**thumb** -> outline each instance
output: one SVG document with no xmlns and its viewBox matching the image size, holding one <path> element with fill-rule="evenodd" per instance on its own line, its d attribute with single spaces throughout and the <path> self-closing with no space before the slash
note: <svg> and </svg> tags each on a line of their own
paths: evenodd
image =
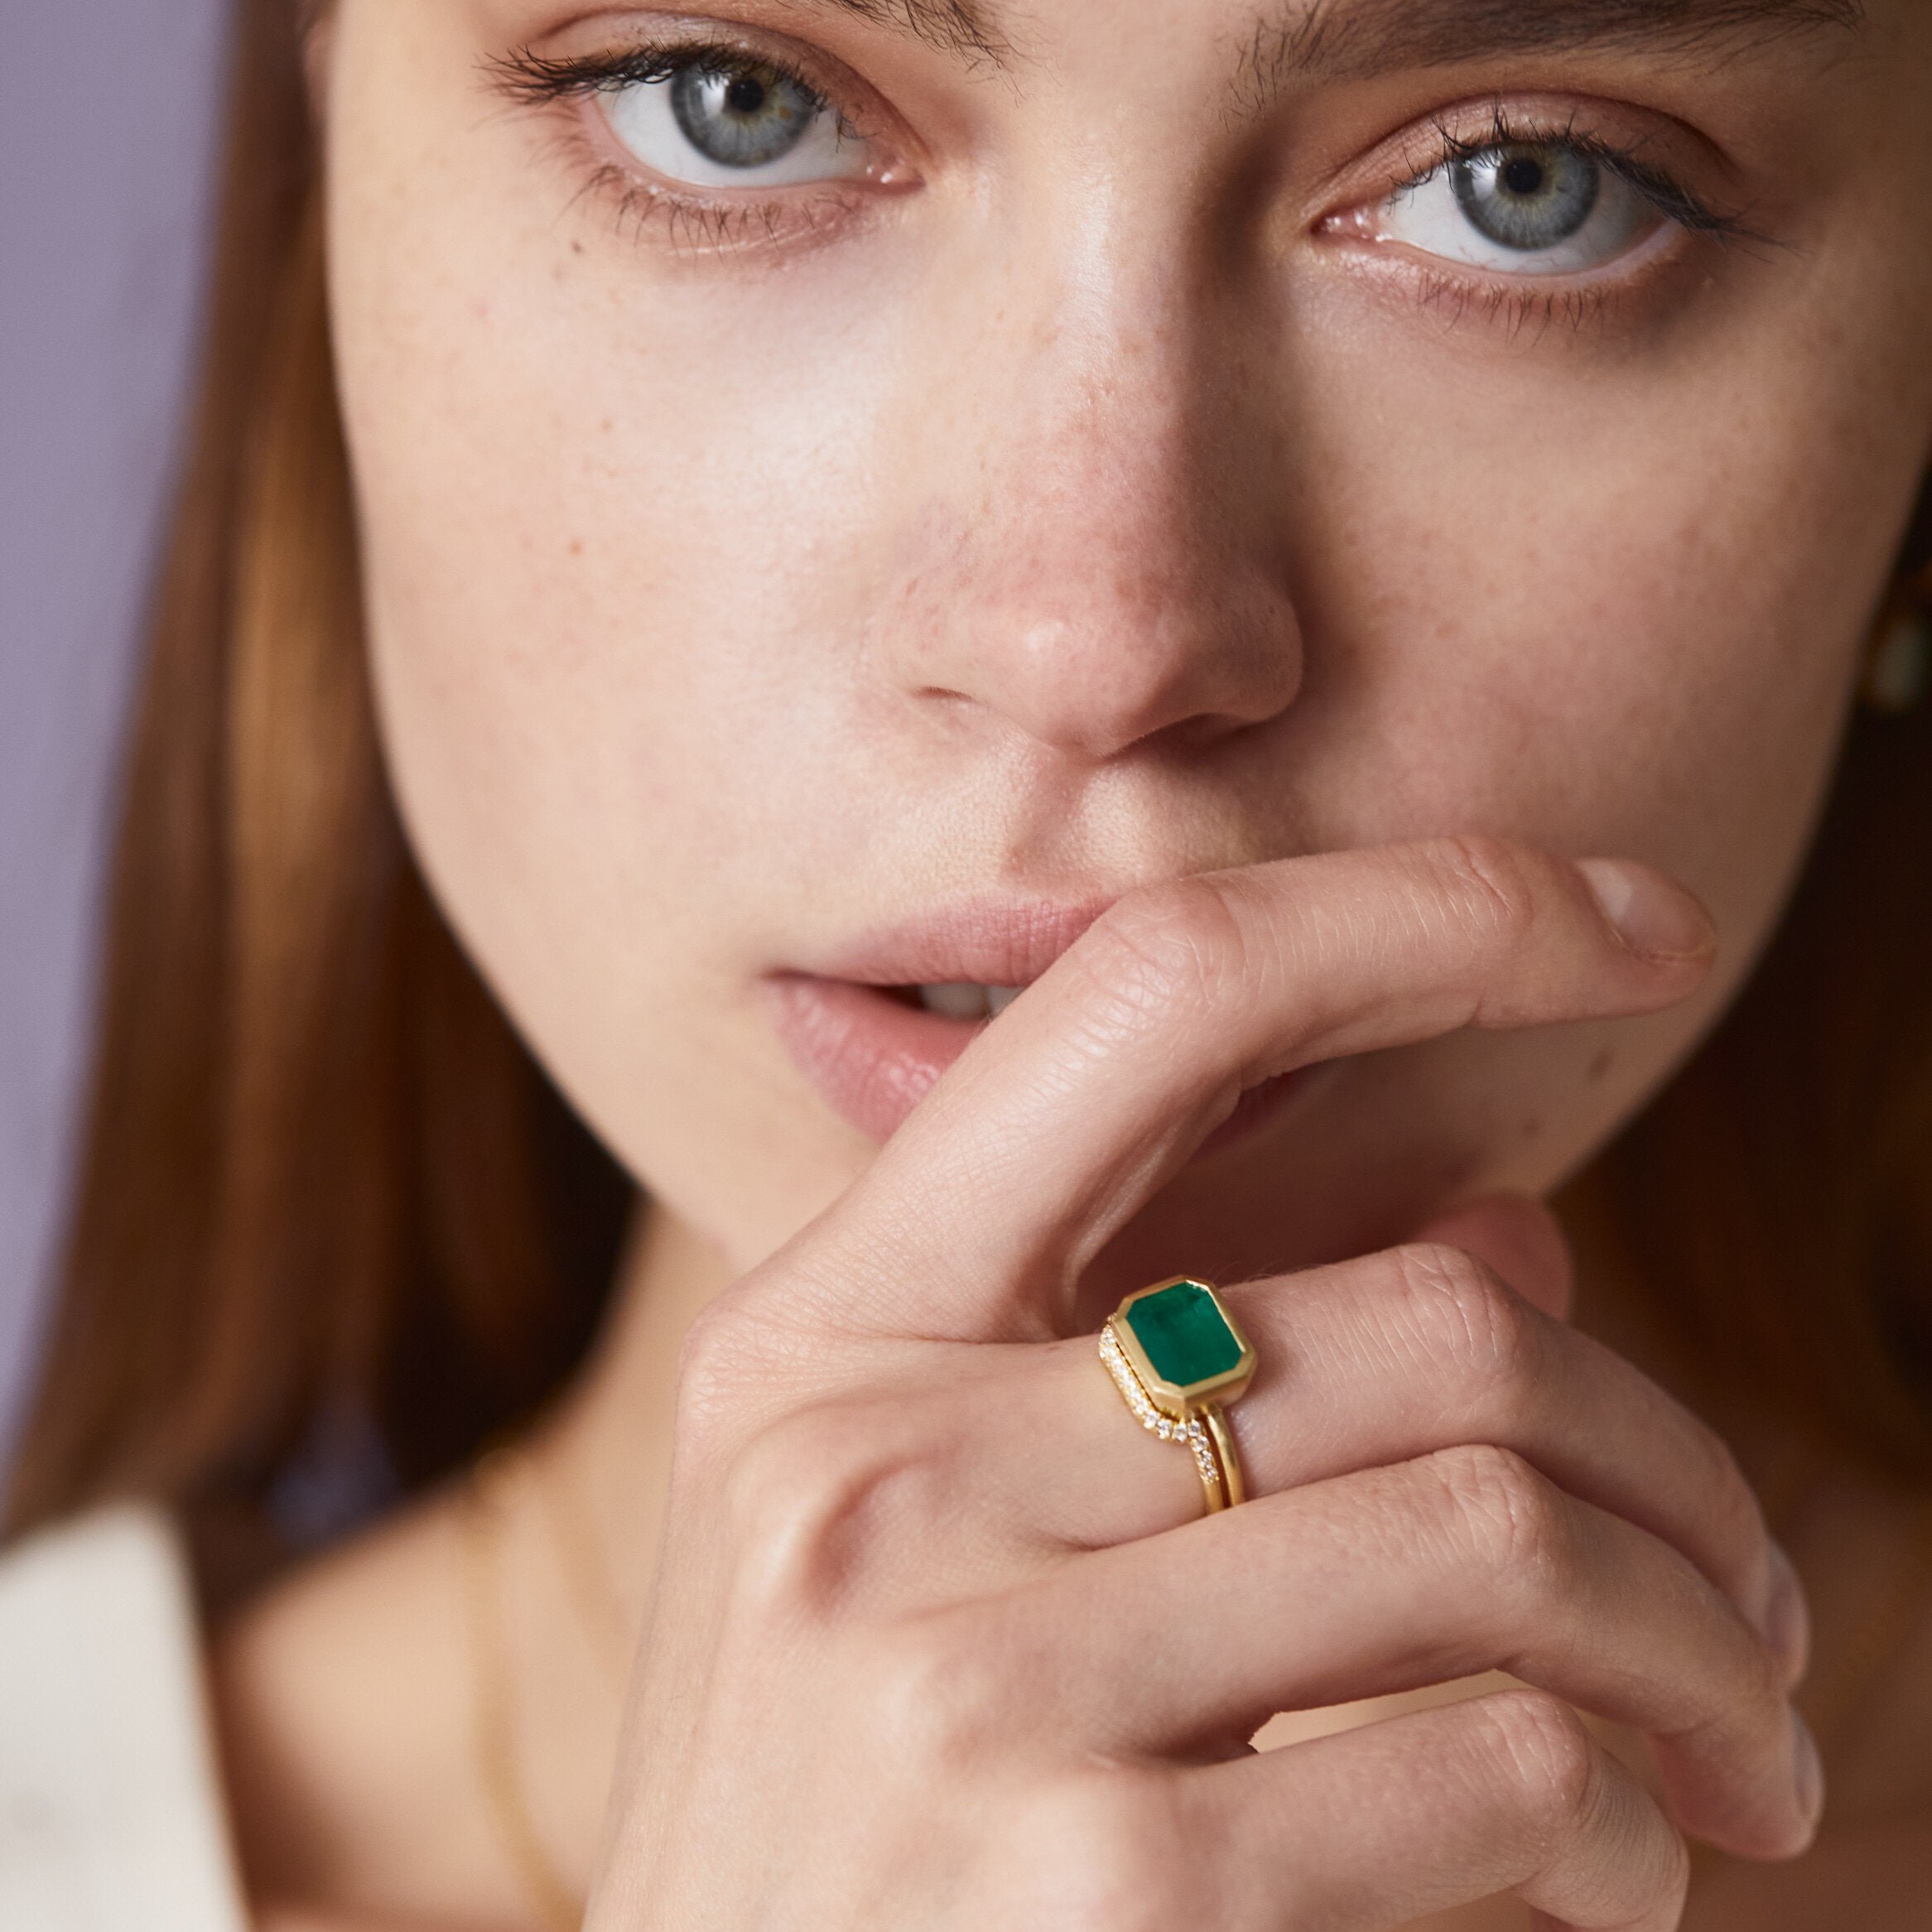
<svg viewBox="0 0 1932 1932">
<path fill-rule="evenodd" d="M 1543 1203 L 1525 1194 L 1488 1196 L 1453 1209 L 1432 1219 L 1418 1231 L 1415 1239 L 1454 1246 L 1475 1256 L 1520 1294 L 1547 1313 L 1567 1319 L 1572 1300 L 1573 1269 L 1568 1241 L 1556 1217 Z"/>
</svg>

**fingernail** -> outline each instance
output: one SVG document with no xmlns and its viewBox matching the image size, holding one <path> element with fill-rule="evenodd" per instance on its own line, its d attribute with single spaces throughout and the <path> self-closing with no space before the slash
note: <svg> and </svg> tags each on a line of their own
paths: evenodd
<svg viewBox="0 0 1932 1932">
<path fill-rule="evenodd" d="M 1693 957 L 1714 950 L 1716 936 L 1708 913 L 1690 894 L 1649 869 L 1610 860 L 1592 859 L 1577 861 L 1577 867 L 1611 925 L 1631 951 L 1655 957 Z"/>
<path fill-rule="evenodd" d="M 1791 1712 L 1794 1773 L 1798 1809 L 1808 1825 L 1815 1826 L 1822 1813 L 1824 1799 L 1824 1785 L 1822 1763 L 1817 1744 L 1809 1728 L 1795 1708 Z"/>
<path fill-rule="evenodd" d="M 1804 1675 L 1809 1658 L 1810 1632 L 1809 1610 L 1804 1592 L 1791 1559 L 1774 1539 L 1768 1545 L 1770 1582 L 1761 1628 L 1766 1642 L 1785 1666 L 1787 1682 L 1795 1684 Z"/>
</svg>

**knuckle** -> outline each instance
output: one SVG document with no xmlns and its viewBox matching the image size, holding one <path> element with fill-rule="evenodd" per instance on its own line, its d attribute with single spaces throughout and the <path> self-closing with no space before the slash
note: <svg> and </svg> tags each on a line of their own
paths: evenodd
<svg viewBox="0 0 1932 1932">
<path fill-rule="evenodd" d="M 1688 1848 L 1653 1801 L 1593 1739 L 1579 1714 L 1564 1701 L 1544 1692 L 1525 1690 L 1477 1700 L 1473 1707 L 1489 1762 L 1520 1822 L 1529 1862 L 1540 1872 L 1566 1866 L 1570 1899 L 1586 1908 L 1583 1924 L 1674 1924 L 1691 1877 Z"/>
<path fill-rule="evenodd" d="M 961 1615 L 921 1617 L 869 1636 L 864 1676 L 879 1743 L 889 1759 L 914 1777 L 960 1776 L 978 1766 L 1013 1735 L 1015 1699 L 1013 1659 L 987 1643 Z"/>
<path fill-rule="evenodd" d="M 1477 1715 L 1491 1761 L 1506 1782 L 1514 1803 L 1539 1841 L 1548 1847 L 1587 1826 L 1599 1804 L 1603 1772 L 1599 1751 L 1579 1714 L 1563 1700 L 1546 1693 L 1526 1689 L 1477 1700 Z"/>
<path fill-rule="evenodd" d="M 678 1353 L 674 1407 L 675 1434 L 682 1462 L 708 1468 L 726 1462 L 749 1438 L 784 1408 L 795 1407 L 807 1391 L 802 1385 L 797 1329 L 773 1316 L 770 1303 L 749 1294 L 755 1279 L 749 1275 L 698 1313 L 690 1325 Z"/>
<path fill-rule="evenodd" d="M 1453 902 L 1474 918 L 1505 948 L 1512 948 L 1527 940 L 1535 923 L 1537 900 L 1527 856 L 1520 848 L 1506 841 L 1482 836 L 1457 835 L 1433 841 L 1428 850 Z"/>
<path fill-rule="evenodd" d="M 1027 1887 L 1039 1923 L 1061 1932 L 1164 1932 L 1186 1916 L 1200 1916 L 1198 1888 L 1186 1886 L 1177 1876 L 1197 1864 L 1199 1848 L 1185 1843 L 1172 1790 L 1157 1773 L 1116 1766 L 1058 1780 L 1030 1795 L 1019 1822 L 1019 1867 L 1029 1874 Z"/>
<path fill-rule="evenodd" d="M 1462 1408 L 1496 1421 L 1512 1419 L 1527 1402 L 1542 1340 L 1536 1321 L 1529 1308 L 1469 1254 L 1440 1244 L 1418 1244 L 1395 1250 L 1393 1256 L 1401 1319 L 1422 1359 L 1435 1365 L 1452 1384 Z"/>
<path fill-rule="evenodd" d="M 925 1486 L 930 1475 L 917 1450 L 880 1425 L 881 1418 L 855 1404 L 831 1402 L 789 1412 L 756 1429 L 734 1453 L 722 1484 L 721 1516 L 735 1554 L 739 1602 L 770 1615 L 826 1614 L 855 1593 L 892 1520 L 919 1502 L 903 1495 L 908 1486 Z"/>
<path fill-rule="evenodd" d="M 1456 1548 L 1506 1590 L 1548 1601 L 1560 1594 L 1560 1579 L 1571 1566 L 1567 1513 L 1554 1487 L 1515 1453 L 1492 1444 L 1476 1443 L 1439 1452 L 1428 1459 L 1448 1516 L 1451 1537 Z"/>
<path fill-rule="evenodd" d="M 793 1525 L 818 1516 L 837 1487 L 840 1443 L 833 1421 L 820 1410 L 808 1409 L 787 1414 L 758 1429 L 736 1449 L 724 1483 L 723 1515 L 738 1542 L 754 1546 L 783 1538 Z"/>
<path fill-rule="evenodd" d="M 677 1436 L 686 1453 L 703 1453 L 716 1443 L 742 1409 L 754 1354 L 747 1326 L 731 1312 L 715 1303 L 700 1313 L 688 1329 L 678 1357 L 676 1406 Z"/>
<path fill-rule="evenodd" d="M 1221 889 L 1211 879 L 1196 877 L 1141 888 L 1125 894 L 1091 927 L 1075 952 L 1091 979 L 1114 1006 L 1138 1014 L 1206 1005 L 1239 966 L 1242 949 L 1240 923 Z"/>
</svg>

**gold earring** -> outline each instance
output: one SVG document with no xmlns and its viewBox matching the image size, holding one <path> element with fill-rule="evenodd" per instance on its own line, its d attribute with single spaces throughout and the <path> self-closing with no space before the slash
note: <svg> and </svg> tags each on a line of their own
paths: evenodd
<svg viewBox="0 0 1932 1932">
<path fill-rule="evenodd" d="M 1861 695 L 1868 708 L 1885 715 L 1899 715 L 1913 711 L 1932 687 L 1932 572 L 1923 572 L 1901 581 L 1886 600 L 1873 628 L 1861 681 Z"/>
</svg>

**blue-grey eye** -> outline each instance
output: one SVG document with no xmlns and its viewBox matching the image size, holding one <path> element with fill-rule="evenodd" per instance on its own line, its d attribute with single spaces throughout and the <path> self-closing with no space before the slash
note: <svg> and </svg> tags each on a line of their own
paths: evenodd
<svg viewBox="0 0 1932 1932">
<path fill-rule="evenodd" d="M 1382 205 L 1376 216 L 1376 239 L 1404 243 L 1438 258 L 1513 277 L 1575 275 L 1606 267 L 1670 224 L 1655 202 L 1615 167 L 1575 145 L 1554 141 L 1497 141 L 1486 147 L 1452 154 L 1429 173 L 1398 190 Z"/>
<path fill-rule="evenodd" d="M 604 94 L 602 106 L 614 134 L 639 161 L 670 182 L 699 187 L 752 188 L 778 187 L 863 175 L 873 159 L 868 142 L 849 131 L 839 111 L 800 77 L 770 63 L 722 51 L 706 50 L 662 77 L 610 88 Z"/>
<path fill-rule="evenodd" d="M 1457 202 L 1469 221 L 1484 237 L 1506 248 L 1531 253 L 1552 249 L 1579 233 L 1596 208 L 1602 193 L 1604 170 L 1595 158 L 1559 146 L 1510 144 L 1452 159 L 1447 167 Z"/>
<path fill-rule="evenodd" d="M 698 153 L 722 166 L 740 169 L 759 168 L 778 161 L 800 145 L 826 105 L 797 79 L 766 65 L 749 64 L 720 66 L 694 64 L 678 71 L 670 80 L 671 104 L 680 130 Z"/>
</svg>

